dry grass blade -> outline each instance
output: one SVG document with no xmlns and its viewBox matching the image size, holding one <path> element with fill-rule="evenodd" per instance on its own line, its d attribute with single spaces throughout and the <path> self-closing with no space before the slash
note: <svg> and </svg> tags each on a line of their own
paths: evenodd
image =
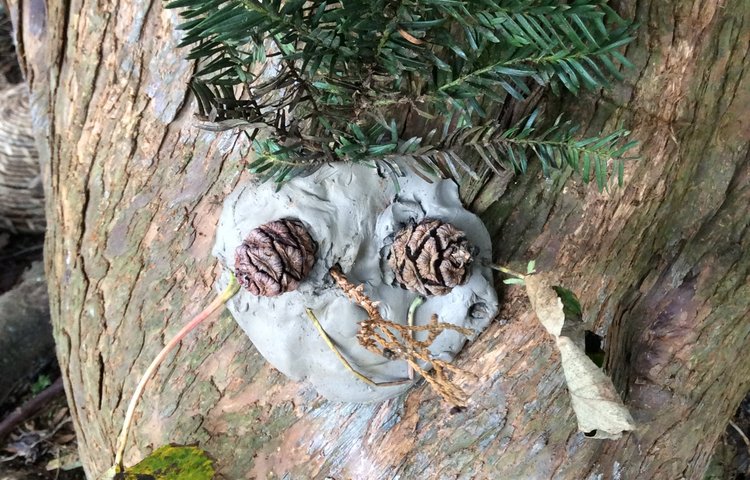
<svg viewBox="0 0 750 480">
<path fill-rule="evenodd" d="M 434 313 L 429 324 L 418 326 L 402 325 L 383 318 L 375 302 L 365 295 L 363 285 L 353 285 L 336 265 L 329 271 L 337 284 L 348 297 L 366 311 L 369 318 L 360 323 L 358 338 L 360 344 L 370 351 L 388 358 L 399 358 L 404 360 L 431 385 L 444 400 L 452 405 L 462 407 L 466 405 L 467 400 L 465 392 L 456 384 L 455 377 L 460 375 L 471 376 L 471 374 L 445 361 L 433 358 L 429 348 L 435 339 L 445 330 L 452 330 L 468 337 L 474 334 L 473 330 L 438 321 L 438 316 Z M 411 334 L 416 332 L 428 332 L 424 341 L 416 341 Z M 431 370 L 424 369 L 420 361 L 432 366 Z"/>
<path fill-rule="evenodd" d="M 335 354 L 337 358 L 344 366 L 348 370 L 363 382 L 374 387 L 380 387 L 393 386 L 405 384 L 411 381 L 408 379 L 385 382 L 376 382 L 358 371 L 354 368 L 352 366 L 335 345 L 333 341 L 328 335 L 313 312 L 310 308 L 306 308 L 306 313 L 331 351 Z"/>
</svg>

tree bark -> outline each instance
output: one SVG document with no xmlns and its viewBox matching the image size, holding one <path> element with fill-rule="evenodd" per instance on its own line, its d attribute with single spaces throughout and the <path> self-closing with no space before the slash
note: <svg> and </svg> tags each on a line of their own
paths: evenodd
<svg viewBox="0 0 750 480">
<path fill-rule="evenodd" d="M 613 91 L 593 93 L 562 105 L 586 120 L 591 133 L 624 122 L 641 142 L 640 161 L 628 164 L 624 187 L 600 194 L 564 173 L 542 181 L 537 174 L 466 183 L 464 198 L 482 217 L 493 236 L 497 262 L 518 265 L 536 257 L 538 270 L 555 270 L 581 300 L 589 326 L 605 338 L 606 366 L 639 424 L 638 430 L 618 441 L 592 441 L 578 433 L 554 345 L 535 321 L 520 291 L 508 290 L 500 318 L 459 357 L 458 364 L 481 376 L 467 411 L 451 416 L 433 392 L 421 385 L 398 399 L 375 405 L 343 405 L 322 401 L 308 385 L 288 381 L 263 360 L 227 314 L 185 341 L 177 354 L 159 372 L 141 404 L 125 463 L 133 463 L 161 444 L 198 442 L 212 455 L 223 478 L 536 478 L 700 478 L 724 425 L 750 387 L 750 323 L 750 214 L 750 126 L 746 115 L 750 102 L 750 5 L 746 0 L 624 1 L 617 8 L 642 24 L 626 55 L 637 65 Z M 111 464 L 117 430 L 138 377 L 168 338 L 209 300 L 218 267 L 209 253 L 223 197 L 248 176 L 243 172 L 248 146 L 238 134 L 199 131 L 192 118 L 194 103 L 185 85 L 192 68 L 177 48 L 176 15 L 154 0 L 89 2 L 22 0 L 11 6 L 20 41 L 21 63 L 31 87 L 32 113 L 41 139 L 48 225 L 46 263 L 57 349 L 85 468 L 93 479 Z"/>
</svg>

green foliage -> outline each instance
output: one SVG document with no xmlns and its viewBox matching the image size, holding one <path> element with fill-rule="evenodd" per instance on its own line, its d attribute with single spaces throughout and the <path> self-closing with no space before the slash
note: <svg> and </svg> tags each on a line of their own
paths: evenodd
<svg viewBox="0 0 750 480">
<path fill-rule="evenodd" d="M 553 288 L 562 301 L 565 317 L 568 318 L 580 320 L 582 317 L 582 308 L 576 295 L 570 290 L 561 286 L 553 286 Z"/>
<path fill-rule="evenodd" d="M 193 446 L 168 445 L 160 447 L 133 467 L 127 468 L 125 472 L 116 474 L 114 478 L 120 480 L 150 479 L 157 480 L 210 480 L 214 478 L 215 472 L 211 460 L 203 450 Z"/>
<path fill-rule="evenodd" d="M 582 325 L 583 319 L 583 310 L 577 296 L 570 290 L 561 286 L 551 286 L 562 302 L 566 325 Z M 584 352 L 598 368 L 602 368 L 605 358 L 605 353 L 601 348 L 601 339 L 593 332 L 589 330 L 584 330 Z"/>
<path fill-rule="evenodd" d="M 250 168 L 264 177 L 280 182 L 328 161 L 381 161 L 393 170 L 395 157 L 411 158 L 410 166 L 427 174 L 457 175 L 459 168 L 477 175 L 464 158 L 466 154 L 478 155 L 494 172 L 503 167 L 525 172 L 530 154 L 540 159 L 545 170 L 569 165 L 603 188 L 610 172 L 621 172 L 621 162 L 632 143 L 625 142 L 627 131 L 619 130 L 601 138 L 576 140 L 577 127 L 558 119 L 551 128 L 538 129 L 536 113 L 509 129 L 501 128 L 494 111 L 511 101 L 522 101 L 538 86 L 573 92 L 607 87 L 609 76 L 619 77 L 619 65 L 630 65 L 617 49 L 631 41 L 631 26 L 600 0 L 575 0 L 569 3 L 547 0 L 269 0 L 175 0 L 168 6 L 182 9 L 184 37 L 181 46 L 191 46 L 189 57 L 200 61 L 191 85 L 199 104 L 199 117 L 221 128 L 243 127 L 255 144 L 258 159 Z M 408 115 L 422 117 L 421 126 L 405 125 L 403 120 Z M 609 159 L 616 161 L 608 170 Z"/>
<path fill-rule="evenodd" d="M 45 374 L 40 374 L 37 378 L 35 382 L 30 386 L 31 394 L 36 395 L 40 393 L 52 384 L 51 380 L 49 376 Z"/>
<path fill-rule="evenodd" d="M 528 262 L 526 271 L 526 275 L 530 275 L 534 273 L 535 273 L 536 261 L 534 260 L 532 260 Z"/>
</svg>

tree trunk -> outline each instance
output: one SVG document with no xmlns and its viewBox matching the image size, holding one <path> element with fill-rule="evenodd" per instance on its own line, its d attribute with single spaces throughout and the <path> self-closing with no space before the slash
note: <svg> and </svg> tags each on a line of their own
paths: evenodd
<svg viewBox="0 0 750 480">
<path fill-rule="evenodd" d="M 750 5 L 746 0 L 622 1 L 619 9 L 642 24 L 626 55 L 637 65 L 615 89 L 566 103 L 588 121 L 592 132 L 624 122 L 641 142 L 640 161 L 628 164 L 624 187 L 601 194 L 562 173 L 544 182 L 536 175 L 467 184 L 463 197 L 482 217 L 493 236 L 497 261 L 518 265 L 536 257 L 539 270 L 555 270 L 580 299 L 590 327 L 605 338 L 606 366 L 639 424 L 638 430 L 618 441 L 592 441 L 578 433 L 554 345 L 537 323 L 520 291 L 506 291 L 501 318 L 461 354 L 457 363 L 482 377 L 471 390 L 471 404 L 467 411 L 450 416 L 433 391 L 421 385 L 398 399 L 375 405 L 334 404 L 320 399 L 308 385 L 288 381 L 263 360 L 227 314 L 184 341 L 176 355 L 159 372 L 141 404 L 125 463 L 133 463 L 161 444 L 197 442 L 211 454 L 224 478 L 535 478 L 700 478 L 726 422 L 750 387 L 750 290 L 750 172 L 748 108 L 750 104 Z M 87 473 L 94 478 L 112 463 L 115 437 L 138 377 L 167 339 L 209 300 L 218 268 L 210 253 L 222 198 L 248 176 L 243 171 L 248 145 L 236 132 L 210 133 L 197 129 L 192 117 L 195 106 L 186 86 L 192 67 L 177 48 L 176 11 L 165 11 L 160 1 L 102 2 L 23 0 L 12 5 L 24 70 L 31 86 L 32 110 L 40 138 L 47 203 L 46 263 L 58 355 Z"/>
</svg>

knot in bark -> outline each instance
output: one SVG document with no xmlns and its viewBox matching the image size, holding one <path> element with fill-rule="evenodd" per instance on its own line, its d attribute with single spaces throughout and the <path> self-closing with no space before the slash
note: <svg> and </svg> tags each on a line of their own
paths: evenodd
<svg viewBox="0 0 750 480">
<path fill-rule="evenodd" d="M 449 293 L 454 287 L 466 283 L 469 276 L 469 268 L 472 261 L 471 247 L 464 233 L 451 224 L 436 219 L 426 219 L 419 223 L 407 226 L 396 234 L 388 261 L 395 274 L 396 280 L 402 287 L 425 296 L 442 295 Z"/>
<path fill-rule="evenodd" d="M 295 290 L 310 272 L 315 261 L 316 245 L 306 228 L 300 221 L 292 219 L 282 219 L 264 224 L 251 231 L 242 244 L 235 251 L 235 275 L 241 285 L 254 295 L 271 297 Z"/>
</svg>

